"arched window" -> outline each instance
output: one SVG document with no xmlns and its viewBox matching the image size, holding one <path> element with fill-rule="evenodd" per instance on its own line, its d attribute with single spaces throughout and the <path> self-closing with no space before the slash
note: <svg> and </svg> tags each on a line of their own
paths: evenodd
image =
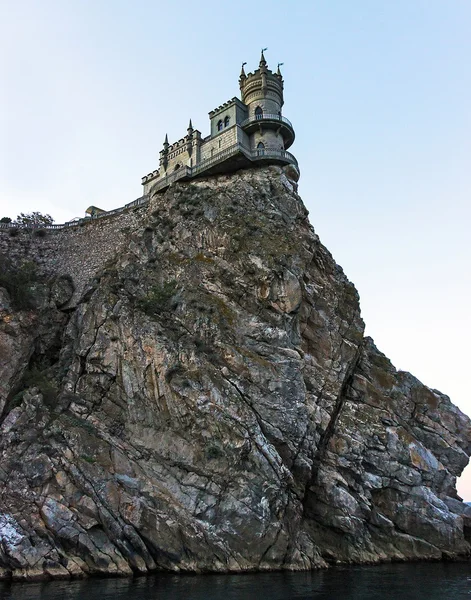
<svg viewBox="0 0 471 600">
<path fill-rule="evenodd" d="M 174 171 L 178 170 L 179 168 L 180 170 L 181 165 L 178 163 L 177 163 L 174 168 Z"/>
<path fill-rule="evenodd" d="M 229 126 L 230 118 L 229 116 L 226 116 L 224 120 L 224 127 L 228 127 Z"/>
<path fill-rule="evenodd" d="M 221 120 L 219 120 L 217 124 L 217 130 L 220 131 L 223 129 L 223 121 Z"/>
<path fill-rule="evenodd" d="M 263 142 L 259 142 L 257 145 L 257 150 L 264 150 L 265 148 L 265 146 Z"/>
<path fill-rule="evenodd" d="M 263 109 L 259 106 L 257 106 L 255 110 L 255 118 L 257 119 L 261 119 L 263 116 Z"/>
</svg>

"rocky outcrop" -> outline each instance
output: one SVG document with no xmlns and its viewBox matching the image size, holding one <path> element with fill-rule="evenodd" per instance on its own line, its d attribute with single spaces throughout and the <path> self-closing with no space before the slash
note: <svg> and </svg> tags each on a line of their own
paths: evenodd
<svg viewBox="0 0 471 600">
<path fill-rule="evenodd" d="M 471 448 L 471 423 L 444 395 L 425 386 L 408 373 L 397 371 L 364 333 L 357 292 L 314 233 L 290 172 L 273 167 L 176 185 L 151 200 L 146 218 L 130 232 L 126 252 L 119 252 L 89 285 L 74 308 L 65 301 L 73 292 L 65 282 L 40 282 L 36 309 L 14 311 L 6 291 L 1 298 L 0 364 L 3 400 L 0 445 L 0 564 L 3 576 L 22 578 L 144 573 L 158 569 L 193 571 L 231 571 L 316 568 L 332 562 L 369 562 L 466 556 L 470 549 L 470 509 L 456 496 L 455 481 L 467 463 Z"/>
</svg>

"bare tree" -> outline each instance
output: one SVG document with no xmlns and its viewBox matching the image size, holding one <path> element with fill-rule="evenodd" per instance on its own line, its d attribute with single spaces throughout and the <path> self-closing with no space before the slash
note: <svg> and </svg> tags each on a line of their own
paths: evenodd
<svg viewBox="0 0 471 600">
<path fill-rule="evenodd" d="M 19 214 L 14 223 L 23 226 L 44 226 L 51 225 L 55 220 L 48 214 L 44 215 L 39 212 L 32 212 L 27 214 L 23 213 Z"/>
</svg>

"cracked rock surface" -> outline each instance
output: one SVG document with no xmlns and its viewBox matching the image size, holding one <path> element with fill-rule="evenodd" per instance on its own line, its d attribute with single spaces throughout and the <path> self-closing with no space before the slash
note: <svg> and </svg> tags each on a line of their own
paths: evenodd
<svg viewBox="0 0 471 600">
<path fill-rule="evenodd" d="M 317 568 L 333 562 L 354 563 L 463 556 L 470 553 L 471 509 L 456 496 L 455 481 L 467 463 L 471 448 L 471 422 L 444 395 L 423 385 L 409 373 L 398 371 L 364 334 L 357 291 L 316 236 L 289 172 L 275 166 L 175 185 L 151 199 L 146 220 L 130 234 L 127 251 L 116 256 L 89 285 L 78 305 L 66 307 L 71 285 L 42 282 L 36 309 L 15 311 L 6 292 L 0 294 L 0 385 L 2 414 L 0 428 L 0 576 L 19 579 L 144 573 L 159 569 L 195 572 Z"/>
</svg>

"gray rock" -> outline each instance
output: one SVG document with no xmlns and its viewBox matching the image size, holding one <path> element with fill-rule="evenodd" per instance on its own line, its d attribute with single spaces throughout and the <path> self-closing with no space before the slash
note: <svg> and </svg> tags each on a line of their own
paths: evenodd
<svg viewBox="0 0 471 600">
<path fill-rule="evenodd" d="M 140 232 L 130 235 L 127 253 L 119 252 L 98 277 L 88 282 L 75 311 L 69 306 L 73 291 L 65 279 L 53 281 L 44 306 L 36 311 L 15 313 L 4 298 L 0 338 L 0 373 L 4 410 L 0 433 L 0 576 L 26 579 L 143 573 L 159 569 L 194 572 L 316 568 L 332 562 L 357 563 L 464 556 L 470 553 L 469 508 L 457 499 L 455 483 L 471 455 L 471 422 L 442 394 L 426 387 L 408 373 L 397 371 L 364 333 L 357 292 L 315 234 L 289 173 L 273 166 L 179 184 L 152 198 Z M 42 369 L 36 385 L 11 402 L 12 394 L 21 387 L 32 361 Z"/>
</svg>

